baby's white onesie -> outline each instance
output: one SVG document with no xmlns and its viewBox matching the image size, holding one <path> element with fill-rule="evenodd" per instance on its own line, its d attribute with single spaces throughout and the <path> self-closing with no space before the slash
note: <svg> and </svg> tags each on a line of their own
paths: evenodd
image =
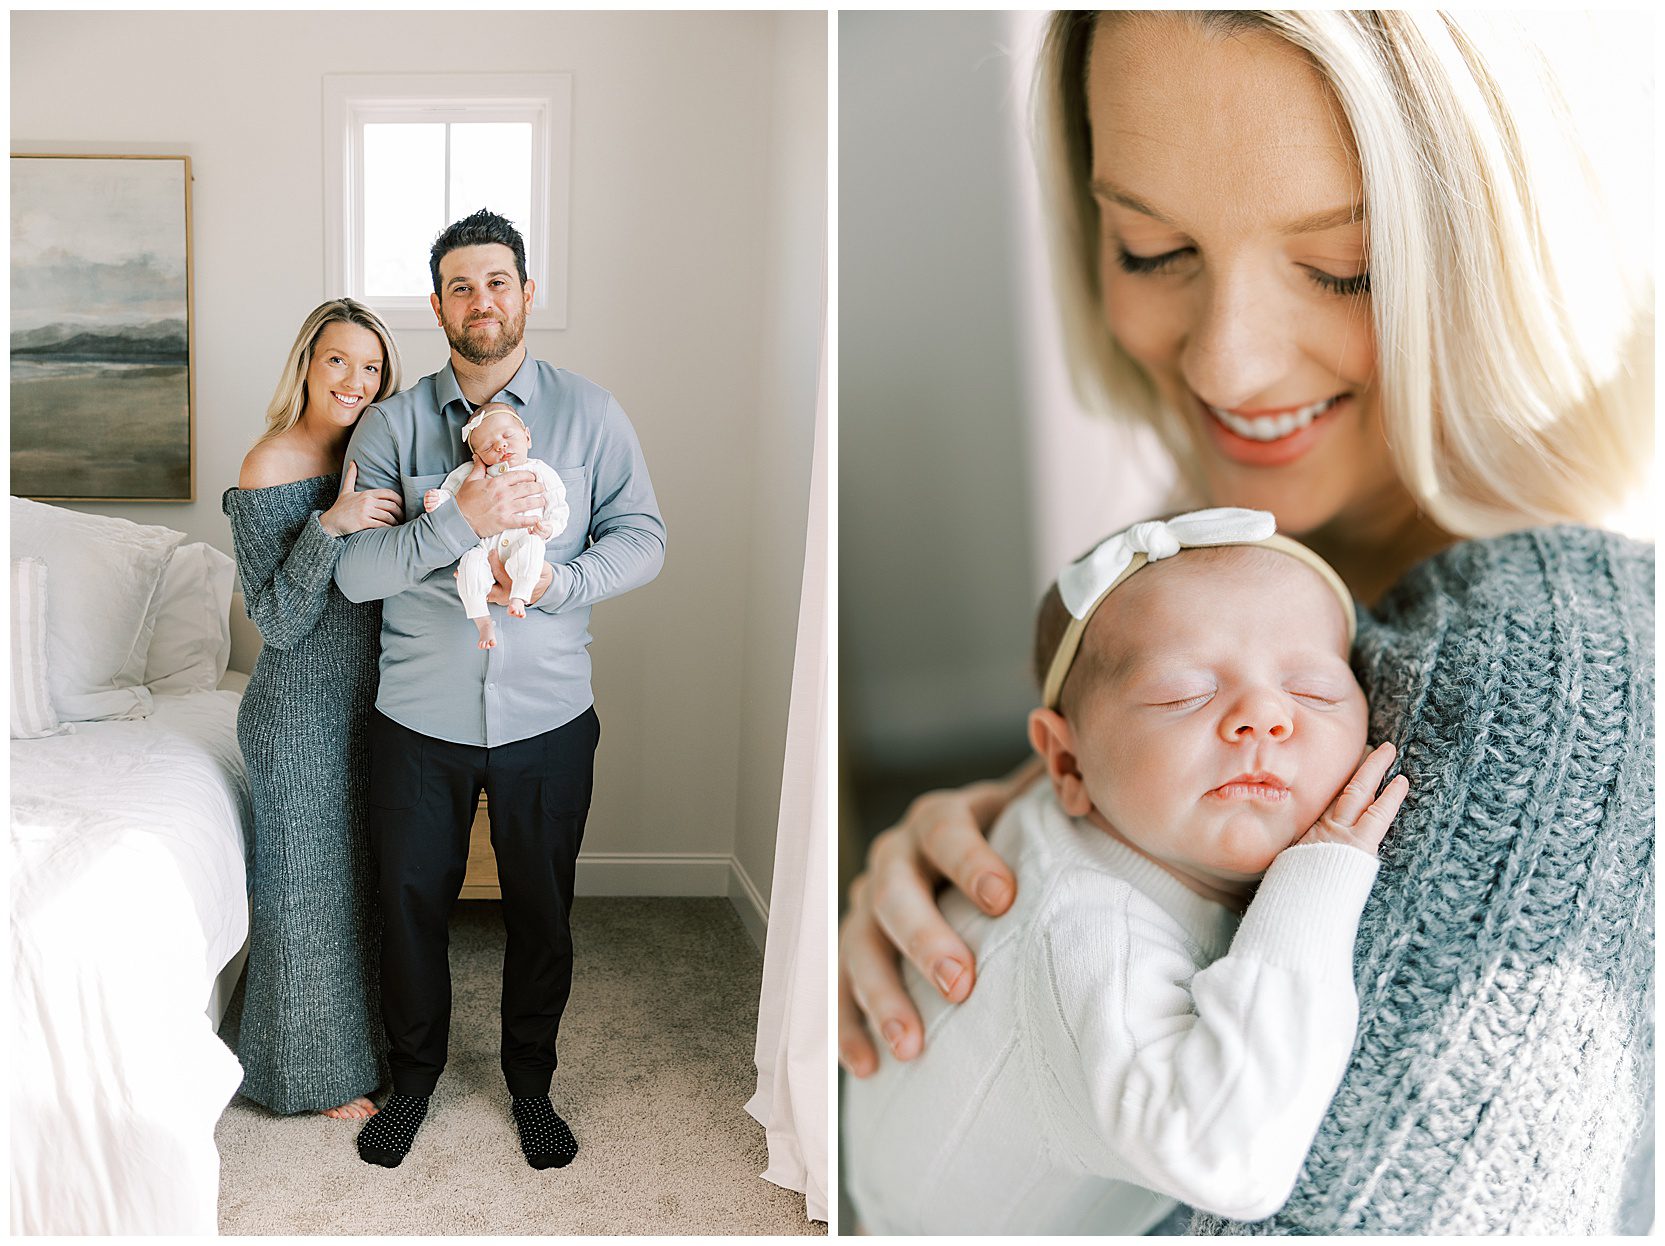
<svg viewBox="0 0 1665 1246">
<path fill-rule="evenodd" d="M 1143 1234 L 1174 1208 L 1174 1199 L 1245 1221 L 1268 1216 L 1286 1200 L 1348 1061 L 1358 1018 L 1352 970 L 1357 923 L 1379 865 L 1374 855 L 1337 844 L 1294 846 L 1275 858 L 1244 917 L 1203 898 L 1096 826 L 1061 812 L 1049 783 L 1039 782 L 1009 807 L 989 838 L 1019 880 L 1017 898 L 1006 916 L 988 919 L 957 891 L 944 896 L 943 913 L 976 955 L 977 981 L 967 1002 L 951 1006 L 909 965 L 905 979 L 926 1023 L 925 1050 L 909 1063 L 884 1054 L 877 1074 L 844 1082 L 844 1173 L 861 1227 L 868 1233 Z"/>
<path fill-rule="evenodd" d="M 494 583 L 488 554 L 495 546 L 511 580 L 510 596 L 529 602 L 541 574 L 546 542 L 530 528 L 514 528 L 484 537 L 460 559 L 456 588 L 470 620 L 488 615 L 486 597 Z M 545 505 L 536 512 L 550 521 L 555 536 L 563 532 L 570 516 L 564 484 L 554 469 L 542 460 L 530 458 L 524 463 L 504 465 L 498 474 L 532 470 L 545 490 Z M 440 505 L 449 503 L 474 468 L 472 458 L 449 473 L 439 487 L 444 494 Z"/>
</svg>

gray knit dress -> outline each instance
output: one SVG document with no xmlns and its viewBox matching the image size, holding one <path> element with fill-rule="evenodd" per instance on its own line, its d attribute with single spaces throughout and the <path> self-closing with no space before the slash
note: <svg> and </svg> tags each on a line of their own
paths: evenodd
<svg viewBox="0 0 1665 1246">
<path fill-rule="evenodd" d="M 238 736 L 250 779 L 255 819 L 250 946 L 237 1053 L 245 1071 L 241 1094 L 281 1114 L 323 1110 L 376 1090 L 387 1074 L 378 985 L 379 923 L 366 827 L 367 749 L 365 732 L 376 689 L 381 605 L 350 603 L 332 583 L 342 541 L 326 535 L 316 517 L 339 495 L 339 476 L 330 475 L 254 490 L 228 489 L 221 504 L 230 521 L 247 609 L 265 640 L 238 712 Z"/>
<path fill-rule="evenodd" d="M 1582 1234 L 1643 1231 L 1652 1189 L 1636 1192 L 1638 1135 L 1649 1128 L 1653 1095 L 1654 751 L 1654 548 L 1589 528 L 1557 527 L 1461 544 L 1414 569 L 1362 623 L 1354 664 L 1371 701 L 1371 740 L 1395 740 L 1411 794 L 1382 847 L 1379 880 L 1363 914 L 1354 962 L 1361 1017 L 1351 1063 L 1286 1207 L 1267 1220 L 1248 1225 L 1196 1214 L 1191 1234 Z"/>
</svg>

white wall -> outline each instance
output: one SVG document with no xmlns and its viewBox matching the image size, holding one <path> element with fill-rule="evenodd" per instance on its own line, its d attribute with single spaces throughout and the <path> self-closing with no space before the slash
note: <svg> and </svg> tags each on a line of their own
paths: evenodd
<svg viewBox="0 0 1665 1246">
<path fill-rule="evenodd" d="M 736 859 L 744 886 L 766 897 L 772 880 L 792 667 L 798 623 L 797 589 L 803 570 L 820 351 L 824 324 L 823 280 L 827 218 L 827 70 L 825 18 L 820 14 L 776 14 L 776 48 L 770 106 L 768 278 L 755 460 L 750 577 L 746 598 Z"/>
<path fill-rule="evenodd" d="M 847 756 L 860 765 L 895 768 L 1006 747 L 1021 756 L 1024 716 L 1034 702 L 1026 660 L 1035 601 L 1021 329 L 1014 114 L 1024 103 L 1014 91 L 1007 18 L 999 13 L 844 12 L 839 18 L 839 725 Z"/>
<path fill-rule="evenodd" d="M 799 572 L 812 421 L 815 347 L 805 274 L 815 277 L 822 241 L 804 212 L 808 170 L 823 176 L 825 128 L 782 76 L 781 55 L 802 73 L 825 61 L 822 14 L 462 12 L 22 12 L 11 15 L 13 151 L 186 153 L 192 157 L 197 500 L 191 504 L 86 505 L 232 548 L 219 500 L 258 430 L 280 366 L 303 315 L 327 296 L 322 260 L 321 75 L 332 72 L 572 72 L 575 84 L 569 329 L 527 334 L 533 354 L 584 374 L 614 391 L 639 433 L 669 531 L 666 569 L 651 586 L 595 608 L 594 684 L 604 729 L 585 855 L 603 885 L 648 875 L 693 877 L 720 894 L 738 839 L 757 862 L 770 785 L 777 794 Z M 438 329 L 399 333 L 407 379 L 435 370 L 447 357 Z M 766 894 L 770 870 L 752 875 Z"/>
</svg>

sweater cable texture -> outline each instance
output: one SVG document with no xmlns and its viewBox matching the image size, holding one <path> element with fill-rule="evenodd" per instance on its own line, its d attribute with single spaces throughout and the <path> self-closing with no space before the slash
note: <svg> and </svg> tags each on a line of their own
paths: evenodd
<svg viewBox="0 0 1665 1246">
<path fill-rule="evenodd" d="M 1610 533 L 1567 525 L 1460 544 L 1413 569 L 1374 612 L 1362 611 L 1354 666 L 1371 700 L 1371 740 L 1395 740 L 1411 794 L 1381 850 L 1381 872 L 1361 922 L 1354 961 L 1361 1020 L 1350 1065 L 1287 1204 L 1253 1225 L 1196 1213 L 1191 1234 L 1589 1234 L 1639 1230 L 1621 1219 L 1627 1165 L 1651 1117 L 1654 884 L 1653 548 Z"/>
</svg>

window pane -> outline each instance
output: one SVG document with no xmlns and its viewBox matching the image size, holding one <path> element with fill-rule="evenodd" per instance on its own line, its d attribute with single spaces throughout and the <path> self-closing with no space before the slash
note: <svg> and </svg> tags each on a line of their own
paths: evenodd
<svg viewBox="0 0 1665 1246">
<path fill-rule="evenodd" d="M 444 200 L 445 128 L 443 123 L 366 123 L 363 128 L 364 166 L 364 296 L 425 295 L 433 291 L 427 260 L 434 239 L 446 225 Z"/>
<path fill-rule="evenodd" d="M 525 238 L 530 234 L 532 126 L 529 122 L 457 123 L 452 125 L 450 204 L 453 219 L 460 219 L 485 206 L 510 220 Z"/>
</svg>

